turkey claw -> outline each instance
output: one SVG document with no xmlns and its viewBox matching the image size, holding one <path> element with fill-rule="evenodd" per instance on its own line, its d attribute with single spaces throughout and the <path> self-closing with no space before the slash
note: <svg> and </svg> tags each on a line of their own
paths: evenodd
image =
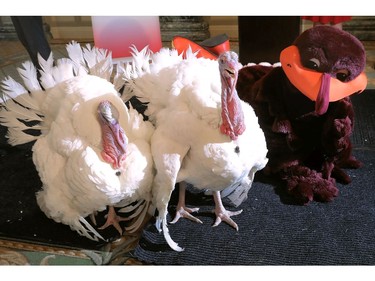
<svg viewBox="0 0 375 281">
<path fill-rule="evenodd" d="M 115 228 L 119 233 L 121 236 L 123 232 L 121 227 L 119 223 L 120 220 L 117 219 L 112 221 L 107 220 L 105 224 L 97 229 L 103 230 L 104 229 L 105 229 L 111 225 L 115 227 Z"/>
<path fill-rule="evenodd" d="M 169 223 L 171 224 L 175 224 L 179 219 L 183 217 L 195 222 L 199 223 L 203 223 L 202 221 L 190 214 L 193 212 L 196 212 L 200 209 L 198 208 L 192 208 L 184 207 L 180 207 L 180 208 L 176 210 L 176 214 L 174 219 Z"/>
<path fill-rule="evenodd" d="M 98 228 L 98 229 L 102 230 L 105 229 L 111 225 L 115 227 L 115 229 L 120 233 L 118 234 L 122 235 L 123 231 L 119 223 L 119 222 L 123 221 L 127 221 L 128 219 L 117 216 L 117 215 L 114 208 L 111 206 L 110 208 L 109 206 L 109 211 L 107 215 L 106 216 L 107 219 L 104 225 Z"/>
<path fill-rule="evenodd" d="M 238 231 L 238 226 L 231 218 L 231 216 L 234 216 L 239 214 L 242 213 L 243 210 L 235 211 L 235 212 L 224 210 L 226 211 L 221 211 L 218 213 L 215 212 L 217 217 L 216 218 L 215 222 L 212 227 L 216 227 L 217 226 L 223 221 L 225 222 L 234 228 Z"/>
</svg>

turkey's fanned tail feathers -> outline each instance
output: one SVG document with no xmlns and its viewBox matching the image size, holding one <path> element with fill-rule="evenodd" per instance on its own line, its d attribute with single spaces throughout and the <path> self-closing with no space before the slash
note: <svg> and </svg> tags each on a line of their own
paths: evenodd
<svg viewBox="0 0 375 281">
<path fill-rule="evenodd" d="M 24 86 L 9 77 L 2 81 L 2 93 L 0 100 L 3 105 L 4 109 L 1 113 L 1 123 L 12 129 L 11 137 L 17 137 L 24 136 L 19 140 L 10 139 L 10 143 L 24 143 L 28 141 L 36 139 L 36 137 L 26 137 L 27 134 L 22 132 L 25 128 L 24 123 L 18 121 L 30 122 L 32 121 L 39 122 L 43 121 L 40 105 L 45 97 L 45 91 L 41 88 L 48 89 L 75 76 L 82 75 L 89 73 L 104 78 L 109 81 L 112 73 L 112 61 L 110 53 L 103 49 L 99 49 L 95 47 L 91 48 L 88 44 L 83 51 L 79 44 L 74 41 L 66 46 L 68 52 L 69 58 L 62 58 L 57 60 L 54 66 L 53 54 L 51 53 L 48 59 L 44 60 L 42 56 L 38 54 L 38 58 L 40 67 L 40 82 L 37 76 L 37 70 L 31 61 L 26 61 L 17 70 L 24 84 Z M 34 124 L 32 129 L 41 129 Z"/>
<path fill-rule="evenodd" d="M 106 79 L 108 81 L 110 81 L 111 76 L 113 69 L 112 56 L 111 52 L 105 49 L 91 47 L 88 43 L 83 50 L 83 56 L 86 63 L 87 68 L 90 74 Z"/>
<path fill-rule="evenodd" d="M 159 71 L 165 68 L 174 66 L 183 60 L 183 56 L 178 54 L 178 53 L 175 49 L 163 48 L 158 53 L 152 53 L 147 46 L 139 52 L 133 45 L 132 50 L 132 62 L 124 65 L 119 69 L 122 74 L 125 86 L 121 96 L 122 99 L 126 102 L 130 100 L 134 95 L 141 103 L 148 104 L 145 113 L 151 121 L 155 121 L 155 114 L 165 107 L 170 96 L 166 91 L 157 89 L 158 82 L 157 79 L 173 79 L 170 77 L 159 77 L 155 79 L 155 77 Z M 142 83 L 136 83 L 135 79 L 143 78 Z M 188 59 L 191 59 L 195 57 L 192 52 Z M 134 94 L 135 90 L 138 94 Z"/>
<path fill-rule="evenodd" d="M 40 83 L 44 89 L 47 89 L 52 87 L 56 84 L 52 75 L 53 71 L 54 61 L 53 54 L 51 51 L 50 55 L 47 60 L 43 60 L 45 59 L 38 53 L 38 61 L 41 69 L 39 71 L 41 77 L 40 78 Z"/>
<path fill-rule="evenodd" d="M 39 124 L 39 122 L 43 121 L 37 98 L 41 91 L 41 89 L 36 86 L 34 79 L 34 73 L 29 64 L 24 64 L 27 68 L 19 70 L 23 77 L 24 81 L 27 81 L 28 88 L 35 90 L 34 94 L 30 93 L 20 84 L 10 77 L 2 81 L 2 88 L 3 90 L 1 99 L 3 108 L 0 112 L 0 123 L 9 128 L 7 133 L 8 143 L 14 146 L 27 143 L 36 140 L 38 137 L 39 133 L 35 134 L 30 134 L 29 129 L 39 131 L 43 128 Z"/>
<path fill-rule="evenodd" d="M 23 68 L 17 68 L 17 70 L 24 83 L 26 87 L 30 92 L 34 92 L 42 89 L 38 80 L 37 75 L 37 70 L 36 68 L 31 61 L 25 61 L 22 65 Z"/>
<path fill-rule="evenodd" d="M 3 93 L 1 99 L 3 104 L 4 103 L 10 100 L 17 100 L 17 103 L 34 111 L 40 113 L 40 109 L 38 100 L 39 100 L 37 96 L 41 95 L 42 91 L 40 89 L 36 92 L 32 92 L 29 94 L 27 90 L 19 83 L 12 78 L 8 77 L 2 81 L 2 87 Z"/>
<path fill-rule="evenodd" d="M 79 76 L 80 75 L 87 74 L 88 72 L 85 61 L 82 49 L 80 45 L 76 41 L 72 41 L 66 45 L 66 49 L 69 57 L 72 61 L 74 65 L 74 69 L 75 75 Z"/>
<path fill-rule="evenodd" d="M 153 53 L 149 50 L 147 46 L 139 52 L 136 47 L 132 45 L 132 59 L 131 63 L 125 65 L 121 70 L 123 74 L 123 79 L 125 79 L 125 84 L 126 86 L 121 98 L 125 101 L 127 101 L 134 96 L 133 91 L 134 84 L 133 79 L 139 78 L 148 73 L 157 74 L 162 68 L 176 64 L 182 60 L 182 55 L 178 55 L 177 51 L 173 49 L 163 48 L 157 53 Z M 142 97 L 142 102 L 147 102 L 152 96 L 154 92 L 150 91 L 144 93 L 150 95 Z"/>
<path fill-rule="evenodd" d="M 87 221 L 85 218 L 81 217 L 80 217 L 78 222 L 74 224 L 75 228 L 74 230 L 75 230 L 83 236 L 95 241 L 98 241 L 98 238 L 104 241 L 108 241 L 102 237 Z M 92 234 L 94 235 L 90 235 L 90 231 Z M 82 226 L 84 225 L 85 227 Z"/>
<path fill-rule="evenodd" d="M 124 213 L 129 213 L 131 214 L 127 216 L 127 220 L 133 220 L 131 224 L 130 225 L 125 227 L 125 230 L 129 232 L 129 233 L 133 233 L 139 230 L 147 219 L 147 214 L 153 215 L 154 214 L 150 214 L 151 206 L 151 201 L 142 200 L 133 205 L 129 205 L 124 207 L 119 210 L 119 212 Z"/>
</svg>

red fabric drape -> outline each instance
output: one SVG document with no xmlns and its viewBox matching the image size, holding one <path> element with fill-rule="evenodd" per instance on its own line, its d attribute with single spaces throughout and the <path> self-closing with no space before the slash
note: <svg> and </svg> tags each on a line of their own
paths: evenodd
<svg viewBox="0 0 375 281">
<path fill-rule="evenodd" d="M 300 18 L 307 20 L 309 20 L 315 23 L 316 22 L 323 23 L 321 24 L 326 24 L 330 23 L 331 24 L 335 24 L 350 20 L 351 18 L 351 16 L 303 16 Z"/>
</svg>

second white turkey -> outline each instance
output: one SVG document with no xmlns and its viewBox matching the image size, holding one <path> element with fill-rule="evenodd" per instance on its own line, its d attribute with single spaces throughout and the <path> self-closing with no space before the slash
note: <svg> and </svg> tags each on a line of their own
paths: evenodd
<svg viewBox="0 0 375 281">
<path fill-rule="evenodd" d="M 164 48 L 154 55 L 145 48 L 140 52 L 134 48 L 133 62 L 124 67 L 125 90 L 122 98 L 126 100 L 135 95 L 141 102 L 147 103 L 146 114 L 155 126 L 155 131 L 151 139 L 151 146 L 156 172 L 153 189 L 153 201 L 158 211 L 156 226 L 159 231 L 163 231 L 164 236 L 170 247 L 177 251 L 183 250 L 170 236 L 167 226 L 167 208 L 176 183 L 180 183 L 180 195 L 175 217 L 172 223 L 176 222 L 182 217 L 201 222 L 198 218 L 192 215 L 199 208 L 188 208 L 185 204 L 185 187 L 187 182 L 200 190 L 212 192 L 214 198 L 216 219 L 214 226 L 218 226 L 222 220 L 238 230 L 238 226 L 231 217 L 239 214 L 241 211 L 229 211 L 223 206 L 222 197 L 227 195 L 236 207 L 246 199 L 256 172 L 264 168 L 267 162 L 267 149 L 264 134 L 259 126 L 257 117 L 251 106 L 239 99 L 235 87 L 240 66 L 236 52 L 224 52 L 217 61 L 203 58 L 198 58 L 188 50 L 185 59 L 174 50 Z"/>
</svg>

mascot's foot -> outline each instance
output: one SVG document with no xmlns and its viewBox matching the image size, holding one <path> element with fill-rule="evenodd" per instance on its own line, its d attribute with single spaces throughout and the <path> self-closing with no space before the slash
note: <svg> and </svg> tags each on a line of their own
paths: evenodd
<svg viewBox="0 0 375 281">
<path fill-rule="evenodd" d="M 334 178 L 326 179 L 322 178 L 322 174 L 304 167 L 293 167 L 293 171 L 288 174 L 292 176 L 284 178 L 287 182 L 288 193 L 294 197 L 299 204 L 307 204 L 312 200 L 323 202 L 327 202 L 331 201 L 338 195 L 339 191 L 336 186 L 336 182 Z"/>
<path fill-rule="evenodd" d="M 339 168 L 337 164 L 332 171 L 332 177 L 333 177 L 339 182 L 344 184 L 348 184 L 352 181 L 351 180 L 350 176 L 342 169 L 340 168 L 353 169 L 357 169 L 364 165 L 363 164 L 363 163 L 358 160 L 355 157 L 351 156 L 347 159 L 338 164 L 341 166 Z"/>
</svg>

